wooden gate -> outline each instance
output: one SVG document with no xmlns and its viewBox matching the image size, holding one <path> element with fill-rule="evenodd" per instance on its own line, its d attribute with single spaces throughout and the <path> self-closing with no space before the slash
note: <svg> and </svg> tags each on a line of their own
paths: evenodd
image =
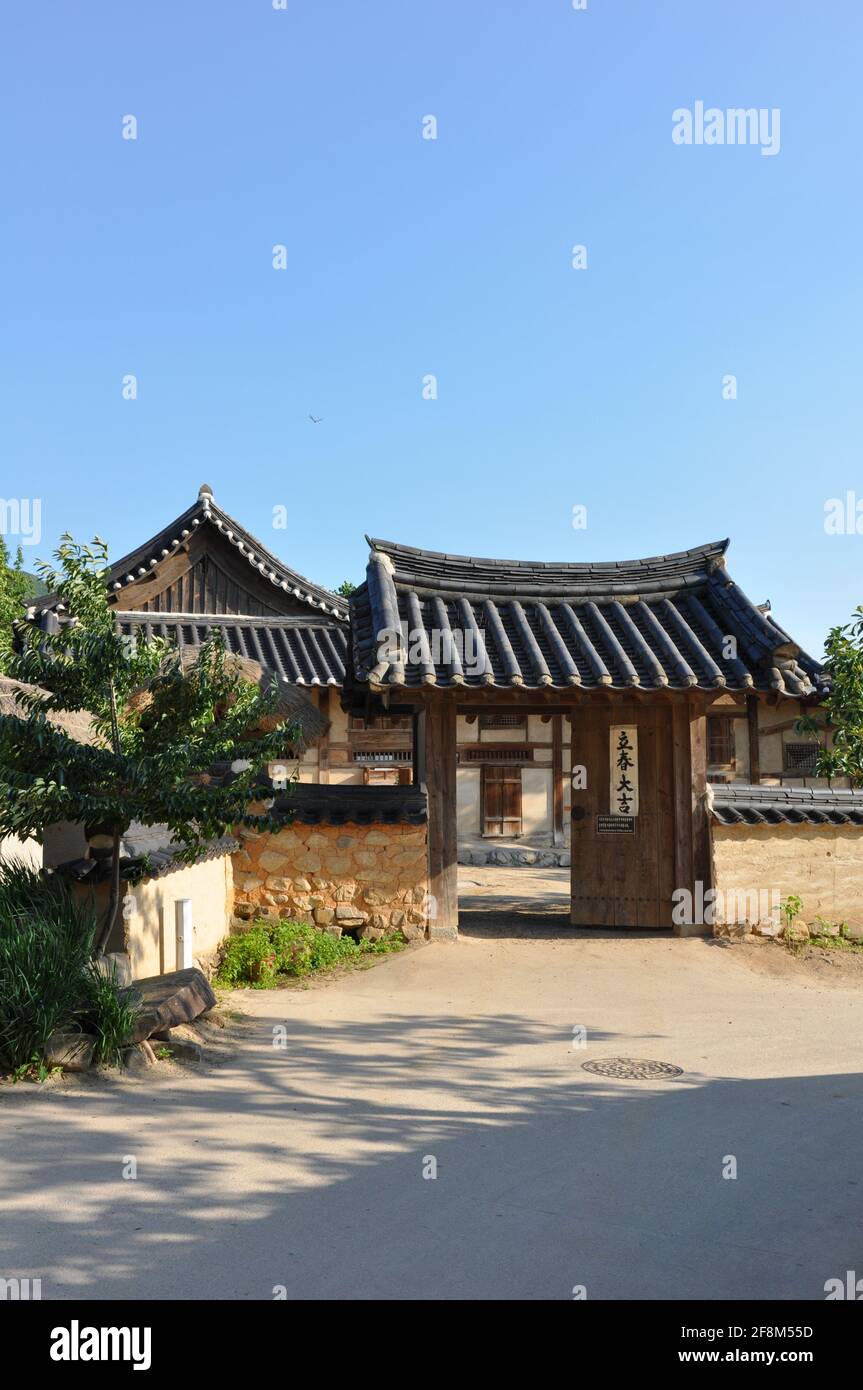
<svg viewBox="0 0 863 1390">
<path fill-rule="evenodd" d="M 684 709 L 674 716 L 670 703 L 581 706 L 571 717 L 573 769 L 571 859 L 571 921 L 573 925 L 618 928 L 672 928 L 672 897 L 682 862 L 681 850 L 688 832 L 691 858 L 691 824 L 676 825 L 687 818 L 687 809 L 679 794 L 680 786 L 691 787 L 689 753 L 689 722 Z M 637 730 L 638 760 L 638 814 L 630 819 L 619 816 L 611 801 L 610 728 L 614 725 L 634 726 Z M 584 787 L 579 789 L 579 767 L 584 769 Z"/>
</svg>

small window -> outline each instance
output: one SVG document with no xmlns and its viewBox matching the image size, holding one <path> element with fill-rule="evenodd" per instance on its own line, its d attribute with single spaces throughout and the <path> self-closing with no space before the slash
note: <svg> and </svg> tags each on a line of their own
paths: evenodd
<svg viewBox="0 0 863 1390">
<path fill-rule="evenodd" d="M 735 754 L 734 719 L 727 717 L 710 716 L 707 721 L 708 743 L 708 763 L 712 765 L 727 766 L 735 762 Z"/>
<path fill-rule="evenodd" d="M 522 714 L 480 714 L 479 719 L 479 730 L 522 729 L 526 728 L 526 716 Z"/>
<path fill-rule="evenodd" d="M 817 742 L 809 743 L 786 743 L 783 747 L 783 753 L 784 771 L 801 775 L 814 775 L 816 770 L 816 761 L 821 748 Z"/>
</svg>

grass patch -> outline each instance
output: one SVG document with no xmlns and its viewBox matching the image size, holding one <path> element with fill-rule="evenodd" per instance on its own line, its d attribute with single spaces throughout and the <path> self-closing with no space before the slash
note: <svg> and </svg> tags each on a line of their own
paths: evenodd
<svg viewBox="0 0 863 1390">
<path fill-rule="evenodd" d="M 809 938 L 800 944 L 813 946 L 822 949 L 858 954 L 863 953 L 863 940 L 840 935 L 831 935 L 811 934 Z"/>
<path fill-rule="evenodd" d="M 359 963 L 367 958 L 403 949 L 405 943 L 398 936 L 386 936 L 375 942 L 363 940 L 359 942 L 348 936 L 337 937 L 304 922 L 284 920 L 274 923 L 259 921 L 248 931 L 227 940 L 215 982 L 224 987 L 273 988 L 283 980 L 301 978 L 313 974 L 326 972 L 340 966 Z"/>
</svg>

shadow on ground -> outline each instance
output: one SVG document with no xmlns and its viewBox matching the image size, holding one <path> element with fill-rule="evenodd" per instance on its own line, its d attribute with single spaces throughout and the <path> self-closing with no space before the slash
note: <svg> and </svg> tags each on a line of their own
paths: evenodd
<svg viewBox="0 0 863 1390">
<path fill-rule="evenodd" d="M 586 1285 L 589 1298 L 820 1299 L 825 1280 L 860 1266 L 861 1181 L 856 1158 L 863 1135 L 863 1080 L 857 1074 L 740 1081 L 690 1075 L 665 1083 L 609 1082 L 581 1070 L 584 1058 L 556 1026 L 520 1017 L 384 1016 L 365 1023 L 284 1018 L 287 1003 L 269 995 L 255 1029 L 238 1056 L 215 1074 L 154 1090 L 117 1086 L 97 1095 L 4 1100 L 0 1113 L 5 1148 L 0 1274 L 43 1278 L 43 1298 L 269 1299 L 280 1285 L 291 1299 L 569 1299 L 574 1285 Z M 632 1053 L 628 1038 L 591 1031 L 591 1056 Z M 138 1179 L 123 1181 L 122 1164 L 133 1155 Z M 738 1162 L 737 1180 L 722 1179 L 729 1155 Z M 272 1046 L 277 1027 L 285 1027 L 285 1049 Z M 434 1159 L 437 1177 L 424 1178 Z"/>
</svg>

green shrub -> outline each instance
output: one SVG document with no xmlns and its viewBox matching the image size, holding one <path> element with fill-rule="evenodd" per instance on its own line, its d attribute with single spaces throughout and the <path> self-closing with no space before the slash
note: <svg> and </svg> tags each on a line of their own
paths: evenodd
<svg viewBox="0 0 863 1390">
<path fill-rule="evenodd" d="M 360 948 L 351 937 L 331 935 L 307 923 L 283 921 L 274 926 L 272 936 L 277 955 L 279 973 L 289 976 L 303 976 L 315 971 L 329 968 L 349 958 L 359 954 Z"/>
<path fill-rule="evenodd" d="M 283 920 L 276 923 L 258 922 L 247 932 L 228 939 L 216 979 L 222 985 L 249 985 L 255 988 L 270 988 L 281 978 L 295 978 L 326 970 L 368 954 L 378 954 L 399 949 L 405 944 L 398 938 L 389 935 L 374 943 L 364 940 L 358 944 L 351 936 L 337 937 L 304 922 Z"/>
<path fill-rule="evenodd" d="M 120 985 L 116 978 L 114 966 L 111 962 L 107 972 L 91 959 L 83 973 L 82 991 L 75 1020 L 84 1032 L 95 1036 L 94 1060 L 101 1065 L 120 1065 L 121 1051 L 131 1034 L 137 1010 L 130 998 L 129 991 Z"/>
<path fill-rule="evenodd" d="M 217 977 L 218 982 L 225 985 L 249 984 L 259 988 L 272 987 L 276 980 L 276 957 L 268 927 L 264 924 L 258 924 L 248 931 L 228 939 Z"/>
<path fill-rule="evenodd" d="M 14 860 L 0 862 L 0 1068 L 12 1072 L 43 1058 L 49 1038 L 57 1030 L 94 1032 L 97 1038 L 96 1059 L 114 1060 L 134 1016 L 115 980 L 100 975 L 92 959 L 92 948 L 98 926 L 98 915 L 85 900 L 74 898 L 63 880 Z"/>
</svg>

